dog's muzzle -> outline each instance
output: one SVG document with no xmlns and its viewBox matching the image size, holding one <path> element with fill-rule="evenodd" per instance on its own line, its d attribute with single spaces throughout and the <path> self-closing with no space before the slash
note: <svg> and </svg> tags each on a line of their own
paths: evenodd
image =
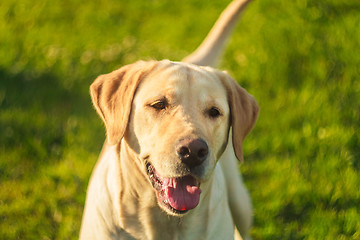
<svg viewBox="0 0 360 240">
<path fill-rule="evenodd" d="M 190 170 L 202 164 L 207 158 L 209 151 L 209 149 L 207 143 L 203 140 L 199 138 L 194 139 L 188 138 L 184 138 L 179 141 L 176 148 L 176 152 L 178 156 L 181 160 Z"/>
<path fill-rule="evenodd" d="M 190 175 L 188 175 L 181 177 L 172 178 L 162 177 L 150 163 L 147 163 L 146 167 L 147 169 L 147 173 L 149 177 L 153 187 L 155 189 L 158 201 L 161 206 L 170 212 L 175 215 L 180 215 L 185 213 L 189 210 L 193 209 L 199 204 L 201 191 L 199 182 L 195 178 Z"/>
</svg>

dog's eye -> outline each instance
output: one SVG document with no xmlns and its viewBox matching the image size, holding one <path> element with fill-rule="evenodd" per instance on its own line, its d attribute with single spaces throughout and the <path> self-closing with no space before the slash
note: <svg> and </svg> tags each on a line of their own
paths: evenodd
<svg viewBox="0 0 360 240">
<path fill-rule="evenodd" d="M 207 112 L 208 115 L 212 118 L 216 118 L 222 115 L 219 109 L 215 107 L 211 107 L 213 108 L 210 108 Z"/>
<path fill-rule="evenodd" d="M 149 105 L 157 110 L 161 110 L 165 109 L 168 105 L 167 101 L 165 100 L 167 99 L 164 99 L 156 101 L 153 103 Z"/>
</svg>

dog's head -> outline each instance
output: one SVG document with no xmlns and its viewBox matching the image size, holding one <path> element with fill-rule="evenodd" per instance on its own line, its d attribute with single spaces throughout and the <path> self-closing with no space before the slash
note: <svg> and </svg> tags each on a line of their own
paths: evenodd
<svg viewBox="0 0 360 240">
<path fill-rule="evenodd" d="M 249 133 L 256 121 L 258 110 L 256 100 L 226 74 L 208 67 L 201 67 L 190 64 L 166 61 L 141 61 L 124 67 L 111 73 L 98 77 L 91 86 L 91 95 L 95 108 L 105 123 L 107 134 L 107 139 L 110 144 L 119 144 L 122 139 L 133 149 L 143 166 L 143 170 L 146 174 L 156 193 L 159 204 L 167 213 L 174 215 L 180 215 L 197 206 L 200 198 L 200 184 L 206 181 L 211 177 L 216 164 L 227 144 L 230 126 L 232 126 L 232 138 L 235 154 L 238 159 L 242 161 L 242 143 L 245 137 Z"/>
</svg>

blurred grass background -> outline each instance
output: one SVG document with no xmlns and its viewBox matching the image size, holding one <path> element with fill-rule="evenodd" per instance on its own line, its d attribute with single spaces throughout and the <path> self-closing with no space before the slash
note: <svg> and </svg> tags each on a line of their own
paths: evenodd
<svg viewBox="0 0 360 240">
<path fill-rule="evenodd" d="M 139 59 L 164 59 L 179 60 L 196 48 L 229 1 L 215 0 L 211 1 L 197 0 L 180 1 L 162 0 L 99 0 L 87 1 L 73 0 L 53 1 L 7 0 L 0 3 L 0 239 L 77 239 L 88 180 L 101 148 L 105 132 L 101 121 L 93 109 L 88 92 L 88 87 L 97 75 L 108 72 Z M 254 239 L 360 239 L 360 51 L 360 2 L 356 0 L 308 0 L 280 1 L 258 0 L 249 6 L 235 32 L 224 55 L 220 68 L 228 70 L 235 79 L 257 98 L 262 111 L 254 130 L 245 142 L 245 161 L 241 168 L 253 199 L 255 218 L 252 233 Z"/>
</svg>

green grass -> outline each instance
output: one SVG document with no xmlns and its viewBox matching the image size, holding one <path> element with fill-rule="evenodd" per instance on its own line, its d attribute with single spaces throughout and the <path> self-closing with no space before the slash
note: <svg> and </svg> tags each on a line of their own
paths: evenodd
<svg viewBox="0 0 360 240">
<path fill-rule="evenodd" d="M 198 45 L 228 1 L 169 1 L 113 1 L 82 1 L 78 0 L 52 1 L 9 0 L 0 2 L 0 239 L 77 239 L 88 180 L 104 139 L 104 127 L 92 107 L 87 88 L 97 76 L 139 59 L 181 59 Z M 259 0 L 250 5 L 235 32 L 220 64 L 258 99 L 261 111 L 257 125 L 245 143 L 245 162 L 240 167 L 252 196 L 255 212 L 252 234 L 254 239 L 360 239 L 360 4 L 358 0 L 281 1 Z"/>
</svg>

